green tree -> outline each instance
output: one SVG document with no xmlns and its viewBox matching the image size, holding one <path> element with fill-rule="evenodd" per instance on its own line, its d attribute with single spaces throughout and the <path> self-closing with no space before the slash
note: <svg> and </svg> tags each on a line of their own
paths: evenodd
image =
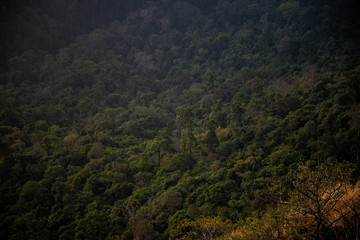
<svg viewBox="0 0 360 240">
<path fill-rule="evenodd" d="M 160 204 L 164 211 L 168 211 L 172 214 L 181 209 L 183 202 L 183 198 L 180 192 L 176 191 L 168 191 L 161 195 Z"/>
<path fill-rule="evenodd" d="M 49 239 L 51 235 L 50 231 L 47 227 L 47 221 L 45 216 L 41 216 L 41 211 L 38 211 L 38 209 L 34 209 L 29 212 L 23 214 L 16 217 L 13 225 L 12 226 L 13 230 L 11 235 L 10 235 L 9 239 L 29 239 L 33 240 L 38 239 Z"/>
<path fill-rule="evenodd" d="M 213 148 L 219 145 L 219 143 L 216 132 L 215 131 L 212 127 L 208 132 L 205 137 L 204 142 L 206 144 L 209 151 L 210 152 L 211 152 L 215 149 Z"/>
<path fill-rule="evenodd" d="M 157 155 L 158 163 L 159 165 L 162 158 L 163 154 L 168 153 L 170 153 L 174 152 L 173 145 L 172 147 L 173 141 L 171 138 L 171 130 L 167 128 L 163 128 L 165 129 L 160 130 L 157 136 L 151 141 L 147 144 L 145 152 L 148 156 L 155 154 Z"/>
<path fill-rule="evenodd" d="M 75 234 L 75 239 L 92 239 L 96 240 L 105 239 L 110 231 L 111 225 L 110 217 L 109 217 L 108 213 L 102 210 L 93 210 L 85 215 L 84 217 L 77 222 L 77 225 L 75 229 L 76 233 Z"/>
<path fill-rule="evenodd" d="M 360 144 L 360 108 L 358 105 L 354 106 L 352 110 L 347 113 L 350 115 L 350 119 L 348 123 L 349 126 L 351 131 L 351 135 L 352 139 L 351 140 L 353 144 L 351 145 L 351 149 L 355 154 L 354 153 L 355 156 L 356 164 L 359 164 Z"/>
<path fill-rule="evenodd" d="M 182 154 L 185 154 L 188 146 L 190 155 L 191 155 L 191 151 L 192 145 L 195 139 L 193 134 L 192 133 L 194 125 L 193 116 L 193 112 L 191 108 L 189 107 L 180 107 L 176 109 L 176 119 L 175 119 L 177 127 L 176 134 L 178 148 L 178 152 L 180 152 L 180 139 L 182 139 Z"/>
</svg>

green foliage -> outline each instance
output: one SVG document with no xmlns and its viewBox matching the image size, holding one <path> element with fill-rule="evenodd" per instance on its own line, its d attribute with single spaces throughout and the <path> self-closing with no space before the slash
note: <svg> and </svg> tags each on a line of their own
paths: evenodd
<svg viewBox="0 0 360 240">
<path fill-rule="evenodd" d="M 281 164 L 283 164 L 286 166 L 288 166 L 292 164 L 300 162 L 302 160 L 303 160 L 301 155 L 299 152 L 295 151 L 289 147 L 285 147 L 273 152 L 267 156 L 267 157 L 264 161 L 265 163 L 273 166 L 277 166 Z"/>
<path fill-rule="evenodd" d="M 292 191 L 297 189 L 309 196 L 319 188 L 334 189 L 340 181 L 332 176 L 344 176 L 348 165 L 327 165 L 330 169 L 324 167 L 325 159 L 335 159 L 339 164 L 347 162 L 355 165 L 351 181 L 356 183 L 359 173 L 360 134 L 359 39 L 359 21 L 355 1 L 260 1 L 189 1 L 114 1 L 55 1 L 51 4 L 44 0 L 19 4 L 1 3 L 2 16 L 0 41 L 3 47 L 0 52 L 0 239 L 170 239 L 208 239 L 221 237 L 233 228 L 229 222 L 238 222 L 244 234 L 240 239 L 308 238 L 307 234 L 294 227 L 284 215 L 300 209 L 293 207 L 290 211 L 280 206 L 292 204 L 312 211 L 312 220 L 320 216 L 308 203 L 316 206 L 316 202 Z M 324 221 L 310 228 L 298 225 L 311 235 L 313 230 L 318 230 L 318 238 L 330 237 L 331 232 L 356 232 L 356 222 L 345 229 Z M 351 213 L 342 219 L 358 218 Z M 253 226 L 259 233 L 250 232 Z"/>
<path fill-rule="evenodd" d="M 160 205 L 164 210 L 165 211 L 169 211 L 170 213 L 174 213 L 182 207 L 183 199 L 181 193 L 176 191 L 170 191 L 165 193 L 164 193 L 160 200 Z"/>
<path fill-rule="evenodd" d="M 233 181 L 229 180 L 225 181 L 222 181 L 210 186 L 204 190 L 202 195 L 200 195 L 198 199 L 199 205 L 201 205 L 205 202 L 213 204 L 214 206 L 225 205 L 229 199 L 230 196 L 232 191 L 235 190 L 236 185 Z"/>
<path fill-rule="evenodd" d="M 110 219 L 107 213 L 103 211 L 95 210 L 86 214 L 83 218 L 78 221 L 76 228 L 76 232 L 75 239 L 105 239 L 108 234 L 110 230 Z"/>
<path fill-rule="evenodd" d="M 218 217 L 211 218 L 207 217 L 202 217 L 194 221 L 186 219 L 170 234 L 170 239 L 200 239 L 205 240 L 214 239 L 223 235 L 227 233 L 231 230 L 231 225 L 229 221 L 224 221 Z"/>
</svg>

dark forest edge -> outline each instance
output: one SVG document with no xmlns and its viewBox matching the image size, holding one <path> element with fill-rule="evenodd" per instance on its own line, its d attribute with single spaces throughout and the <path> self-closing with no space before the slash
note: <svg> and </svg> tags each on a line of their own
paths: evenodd
<svg viewBox="0 0 360 240">
<path fill-rule="evenodd" d="M 76 7 L 65 1 L 56 1 L 61 10 L 57 12 L 43 1 L 10 7 L 4 3 L 2 9 L 14 9 L 2 23 L 8 38 L 3 37 L 2 66 L 0 78 L 0 195 L 0 239 L 305 239 L 353 239 L 360 235 L 359 161 L 360 145 L 360 60 L 358 4 L 353 1 L 284 1 L 174 1 L 127 1 L 128 7 L 120 6 L 117 0 L 100 6 L 98 1 L 78 1 Z M 60 32 L 50 31 L 51 24 L 61 25 L 63 11 L 77 9 Z M 12 21 L 15 16 L 30 23 L 21 22 L 20 29 Z M 17 31 L 30 34 L 15 41 Z M 40 42 L 53 42 L 49 46 Z M 116 6 L 124 12 L 116 12 Z"/>
</svg>

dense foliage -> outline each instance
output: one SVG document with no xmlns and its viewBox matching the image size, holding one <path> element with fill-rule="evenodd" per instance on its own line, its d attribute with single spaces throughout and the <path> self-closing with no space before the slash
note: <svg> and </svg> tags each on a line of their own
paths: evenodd
<svg viewBox="0 0 360 240">
<path fill-rule="evenodd" d="M 26 1 L 21 5 L 2 3 L 2 11 L 9 16 L 2 21 L 2 60 L 0 94 L 0 209 L 0 239 L 213 239 L 225 235 L 232 239 L 332 239 L 350 239 L 360 234 L 359 184 L 355 185 L 359 177 L 360 129 L 360 27 L 356 1 L 223 0 L 195 1 L 103 1 L 56 1 L 52 6 L 46 1 Z M 70 10 L 70 15 L 62 16 Z"/>
</svg>

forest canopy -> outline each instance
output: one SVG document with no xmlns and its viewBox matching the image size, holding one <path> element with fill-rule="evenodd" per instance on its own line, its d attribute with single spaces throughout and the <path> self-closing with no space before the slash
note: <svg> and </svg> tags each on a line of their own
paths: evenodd
<svg viewBox="0 0 360 240">
<path fill-rule="evenodd" d="M 360 44 L 359 3 L 355 1 L 234 0 L 82 1 L 46 0 L 22 1 L 1 2 L 0 135 L 0 239 L 7 239 L 248 239 L 354 239 L 360 235 L 359 161 L 360 147 Z"/>
</svg>

